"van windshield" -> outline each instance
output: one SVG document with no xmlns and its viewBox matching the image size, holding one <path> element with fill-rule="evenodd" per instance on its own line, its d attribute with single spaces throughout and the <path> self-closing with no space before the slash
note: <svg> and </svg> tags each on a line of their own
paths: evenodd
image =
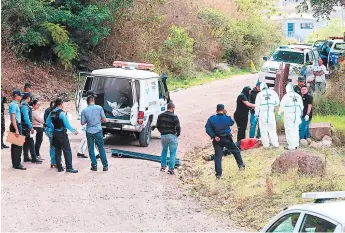
<svg viewBox="0 0 345 233">
<path fill-rule="evenodd" d="M 292 51 L 288 51 L 278 50 L 274 52 L 270 59 L 272 61 L 284 62 L 289 63 L 304 64 L 304 54 L 299 52 Z"/>
<path fill-rule="evenodd" d="M 92 86 L 92 89 L 95 93 L 97 95 L 96 100 L 96 104 L 103 106 L 105 113 L 106 117 L 109 118 L 128 120 L 130 119 L 130 114 L 133 103 L 132 87 L 131 80 L 122 78 L 104 78 L 96 77 Z"/>
</svg>

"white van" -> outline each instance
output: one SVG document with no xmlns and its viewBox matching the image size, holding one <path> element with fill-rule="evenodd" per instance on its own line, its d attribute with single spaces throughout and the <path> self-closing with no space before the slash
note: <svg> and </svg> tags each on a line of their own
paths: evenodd
<svg viewBox="0 0 345 233">
<path fill-rule="evenodd" d="M 82 101 L 86 101 L 85 93 L 89 90 L 93 91 L 97 95 L 96 104 L 103 107 L 108 122 L 102 125 L 104 135 L 110 133 L 114 134 L 119 133 L 123 135 L 135 136 L 139 141 L 140 146 L 145 147 L 149 145 L 151 138 L 151 131 L 155 129 L 159 113 L 166 111 L 168 101 L 170 101 L 166 83 L 166 78 L 162 78 L 157 74 L 153 72 L 153 65 L 141 63 L 123 62 L 115 61 L 113 64 L 115 68 L 99 69 L 87 74 L 84 78 L 81 86 L 77 89 L 76 96 L 76 109 L 79 115 L 82 105 Z"/>
</svg>

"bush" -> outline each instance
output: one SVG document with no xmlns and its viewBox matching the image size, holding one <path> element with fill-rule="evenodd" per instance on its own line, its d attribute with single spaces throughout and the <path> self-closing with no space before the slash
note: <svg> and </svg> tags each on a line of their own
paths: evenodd
<svg viewBox="0 0 345 233">
<path fill-rule="evenodd" d="M 330 115 L 345 116 L 345 109 L 343 105 L 341 103 L 326 95 L 315 95 L 313 101 L 313 114 L 318 115 L 324 116 L 326 115 Z"/>
<path fill-rule="evenodd" d="M 103 3 L 97 3 L 93 1 L 63 0 L 50 1 L 42 0 L 27 0 L 23 1 L 11 0 L 6 1 L 2 1 L 2 31 L 5 35 L 4 39 L 8 41 L 11 48 L 18 54 L 24 54 L 31 56 L 37 53 L 42 60 L 44 56 L 52 57 L 53 55 L 57 56 L 61 63 L 67 67 L 71 66 L 73 60 L 77 58 L 80 53 L 96 45 L 109 34 L 111 29 L 108 23 L 114 20 L 113 15 L 120 7 L 125 6 L 126 0 L 110 0 Z"/>
</svg>

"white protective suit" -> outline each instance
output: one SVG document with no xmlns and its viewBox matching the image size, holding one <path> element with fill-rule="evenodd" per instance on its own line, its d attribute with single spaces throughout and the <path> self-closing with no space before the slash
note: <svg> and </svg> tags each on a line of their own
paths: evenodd
<svg viewBox="0 0 345 233">
<path fill-rule="evenodd" d="M 286 92 L 287 92 L 284 96 L 281 101 L 279 110 L 278 114 L 281 115 L 284 111 L 284 125 L 287 143 L 288 143 L 288 149 L 291 150 L 296 149 L 299 145 L 299 125 L 302 123 L 301 118 L 303 114 L 303 101 L 301 96 L 295 92 L 294 92 L 292 84 L 288 84 L 286 87 Z"/>
<path fill-rule="evenodd" d="M 276 127 L 275 109 L 279 104 L 279 98 L 277 94 L 274 90 L 269 89 L 266 83 L 262 82 L 260 85 L 261 92 L 258 93 L 255 102 L 255 116 L 258 117 L 259 126 L 263 147 L 269 147 L 269 138 L 271 143 L 274 147 L 279 147 L 278 137 Z"/>
<path fill-rule="evenodd" d="M 85 124 L 82 128 L 82 138 L 80 144 L 78 148 L 78 154 L 82 154 L 85 155 L 85 151 L 87 147 L 86 129 L 86 125 Z M 83 97 L 80 101 L 79 109 L 79 120 L 81 117 L 81 112 L 88 106 L 86 101 Z M 94 151 L 95 155 L 99 155 L 99 153 L 97 147 L 98 146 L 94 146 Z"/>
</svg>

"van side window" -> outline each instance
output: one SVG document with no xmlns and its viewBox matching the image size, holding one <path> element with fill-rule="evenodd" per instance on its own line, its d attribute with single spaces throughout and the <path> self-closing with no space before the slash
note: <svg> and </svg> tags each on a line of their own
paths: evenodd
<svg viewBox="0 0 345 233">
<path fill-rule="evenodd" d="M 135 82 L 135 88 L 136 94 L 137 102 L 140 103 L 140 83 L 137 79 Z"/>
<path fill-rule="evenodd" d="M 165 90 L 164 92 L 164 87 L 162 81 L 159 80 L 158 82 L 159 90 L 159 99 L 163 99 L 164 98 Z"/>
<path fill-rule="evenodd" d="M 89 91 L 87 90 L 91 90 L 93 79 L 93 77 L 87 77 L 86 80 L 84 87 L 84 92 Z"/>
</svg>

